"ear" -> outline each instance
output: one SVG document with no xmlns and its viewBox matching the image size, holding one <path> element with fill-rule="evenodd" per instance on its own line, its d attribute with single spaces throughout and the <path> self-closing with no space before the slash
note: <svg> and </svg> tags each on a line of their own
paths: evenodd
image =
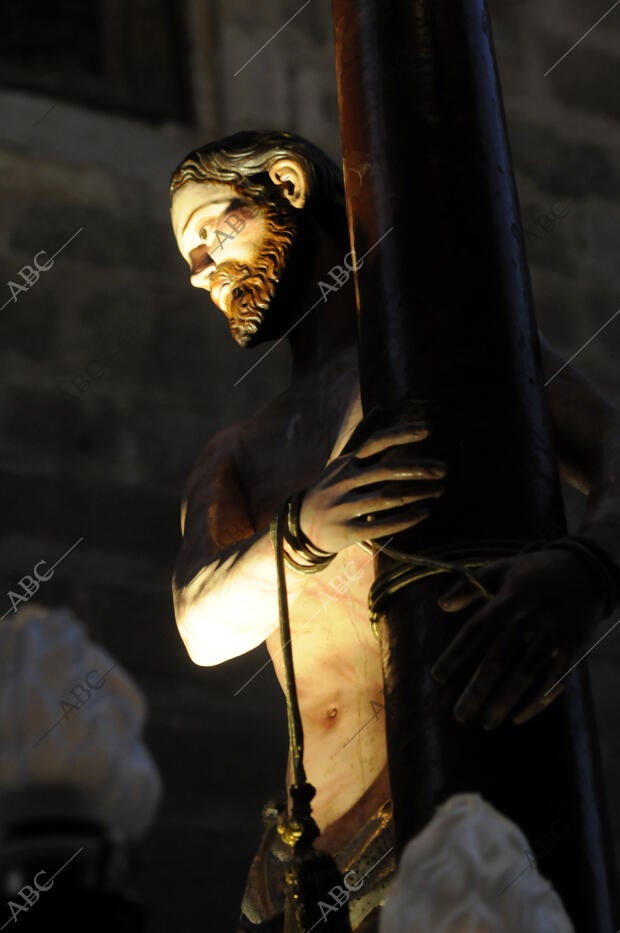
<svg viewBox="0 0 620 933">
<path fill-rule="evenodd" d="M 301 165 L 295 159 L 283 157 L 273 162 L 268 171 L 272 182 L 279 187 L 282 195 L 288 199 L 292 206 L 301 209 L 305 205 L 309 191 L 307 176 Z"/>
</svg>

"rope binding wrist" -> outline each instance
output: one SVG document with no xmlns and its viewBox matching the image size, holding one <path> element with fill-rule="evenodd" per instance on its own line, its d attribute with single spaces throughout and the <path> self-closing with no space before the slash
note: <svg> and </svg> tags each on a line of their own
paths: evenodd
<svg viewBox="0 0 620 933">
<path fill-rule="evenodd" d="M 604 616 L 609 615 L 620 601 L 620 569 L 609 553 L 591 538 L 583 535 L 567 535 L 562 538 L 549 541 L 536 541 L 523 551 L 534 551 L 552 549 L 559 549 L 566 550 L 576 555 L 588 568 L 592 574 L 597 585 L 603 591 L 605 599 Z"/>
<path fill-rule="evenodd" d="M 401 589 L 427 577 L 440 573 L 454 573 L 462 575 L 488 600 L 493 596 L 476 577 L 475 572 L 494 560 L 526 553 L 555 549 L 567 550 L 576 555 L 589 569 L 597 586 L 603 591 L 605 598 L 605 616 L 611 613 L 620 600 L 620 569 L 611 556 L 595 541 L 585 535 L 567 535 L 562 538 L 551 540 L 539 539 L 525 543 L 516 541 L 462 542 L 447 548 L 435 548 L 424 554 L 411 555 L 383 545 L 379 550 L 395 560 L 394 565 L 376 576 L 369 592 L 369 609 L 373 630 L 378 637 L 376 625 L 380 614 L 393 595 Z"/>
<path fill-rule="evenodd" d="M 326 552 L 314 545 L 304 533 L 300 525 L 300 518 L 301 504 L 306 490 L 303 490 L 290 496 L 275 514 L 282 518 L 283 538 L 283 554 L 286 565 L 298 573 L 309 574 L 319 572 L 332 562 L 337 553 Z M 273 520 L 272 522 L 272 541 L 273 539 Z"/>
</svg>

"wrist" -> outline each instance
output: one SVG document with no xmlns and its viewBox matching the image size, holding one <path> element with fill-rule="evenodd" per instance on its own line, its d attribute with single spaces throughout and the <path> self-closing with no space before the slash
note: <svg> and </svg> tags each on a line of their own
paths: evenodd
<svg viewBox="0 0 620 933">
<path fill-rule="evenodd" d="M 309 559 L 323 560 L 324 559 L 332 559 L 336 556 L 336 552 L 328 552 L 314 544 L 306 534 L 302 528 L 300 519 L 302 502 L 306 491 L 303 490 L 289 497 L 288 504 L 288 514 L 287 529 L 292 543 Z"/>
<path fill-rule="evenodd" d="M 605 615 L 611 613 L 620 602 L 620 568 L 614 560 L 610 553 L 588 534 L 571 535 L 572 540 L 584 548 L 584 557 L 587 551 L 589 556 L 590 566 L 600 584 L 604 588 L 606 595 Z"/>
<path fill-rule="evenodd" d="M 305 489 L 289 497 L 283 505 L 282 510 L 284 520 L 283 524 L 282 549 L 285 562 L 289 568 L 299 573 L 307 574 L 319 572 L 332 562 L 337 553 L 326 552 L 314 545 L 301 529 L 299 520 L 301 505 Z"/>
<path fill-rule="evenodd" d="M 589 572 L 597 592 L 601 595 L 603 602 L 603 617 L 608 616 L 620 602 L 620 569 L 609 553 L 588 535 L 568 535 L 562 538 L 551 541 L 539 541 L 523 550 L 560 549 L 571 552 Z"/>
</svg>

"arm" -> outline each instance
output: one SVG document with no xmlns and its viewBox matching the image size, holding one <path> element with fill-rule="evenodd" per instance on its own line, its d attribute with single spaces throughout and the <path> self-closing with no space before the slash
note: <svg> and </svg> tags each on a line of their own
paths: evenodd
<svg viewBox="0 0 620 933">
<path fill-rule="evenodd" d="M 173 598 L 178 628 L 192 661 L 201 665 L 214 665 L 237 656 L 259 645 L 278 625 L 276 565 L 268 527 L 254 528 L 247 499 L 235 467 L 235 428 L 222 432 L 210 443 L 189 476 L 181 520 L 183 539 L 173 578 Z M 403 424 L 375 432 L 354 451 L 332 460 L 304 496 L 301 519 L 302 528 L 319 549 L 335 554 L 360 541 L 390 536 L 423 520 L 429 515 L 423 500 L 441 495 L 445 465 L 426 458 L 389 458 L 402 447 L 423 439 L 429 431 L 425 425 Z M 289 606 L 304 592 L 315 586 L 312 578 L 285 568 Z M 374 517 L 371 532 L 365 516 L 370 512 Z M 294 490 L 283 490 L 281 502 Z"/>
<path fill-rule="evenodd" d="M 261 643 L 278 626 L 275 561 L 268 528 L 254 529 L 247 500 L 235 466 L 236 429 L 226 429 L 210 442 L 190 473 L 181 512 L 181 529 L 183 538 L 173 577 L 173 599 L 178 629 L 192 661 L 200 665 L 215 665 L 247 652 Z M 289 602 L 293 601 L 307 581 L 287 570 Z"/>
<path fill-rule="evenodd" d="M 578 532 L 594 540 L 620 567 L 620 411 L 608 397 L 572 365 L 564 366 L 565 361 L 541 334 L 541 344 L 545 382 L 549 382 L 548 395 L 561 477 L 587 496 L 586 509 Z"/>
<path fill-rule="evenodd" d="M 607 601 L 589 566 L 578 556 L 563 549 L 551 548 L 491 563 L 477 575 L 495 595 L 468 619 L 434 666 L 434 675 L 442 682 L 450 680 L 460 671 L 469 668 L 474 673 L 455 706 L 456 718 L 465 722 L 480 717 L 485 728 L 496 728 L 510 715 L 517 724 L 524 723 L 547 707 L 568 684 L 568 675 L 585 656 L 584 650 L 590 647 L 597 623 L 607 614 Z M 541 335 L 542 362 L 561 476 L 589 497 L 578 533 L 591 539 L 620 567 L 620 416 L 613 403 L 583 375 L 565 362 Z M 481 597 L 468 583 L 460 582 L 440 598 L 439 606 L 447 612 L 460 612 Z"/>
</svg>

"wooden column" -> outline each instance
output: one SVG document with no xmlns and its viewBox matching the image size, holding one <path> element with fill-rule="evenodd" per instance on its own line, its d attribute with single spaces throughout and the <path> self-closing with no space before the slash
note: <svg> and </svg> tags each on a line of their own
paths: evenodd
<svg viewBox="0 0 620 933">
<path fill-rule="evenodd" d="M 482 0 L 333 0 L 339 100 L 349 227 L 355 254 L 366 259 L 357 275 L 362 399 L 365 412 L 378 405 L 392 416 L 406 400 L 415 400 L 433 428 L 420 450 L 444 459 L 451 465 L 446 495 L 433 504 L 431 518 L 393 543 L 414 554 L 466 544 L 483 555 L 496 540 L 552 538 L 565 534 L 565 520 L 541 376 L 540 353 L 488 15 Z M 602 813 L 598 759 L 585 662 L 571 676 L 569 689 L 546 711 L 526 726 L 506 725 L 491 733 L 455 722 L 452 712 L 455 694 L 432 680 L 429 671 L 458 624 L 435 604 L 453 578 L 432 576 L 393 596 L 379 622 L 384 667 L 389 762 L 398 850 L 430 820 L 436 806 L 455 792 L 475 791 L 520 825 L 527 834 L 543 873 L 555 884 L 579 933 L 616 933 L 612 917 L 612 859 Z M 381 554 L 377 572 L 391 563 Z"/>
</svg>

